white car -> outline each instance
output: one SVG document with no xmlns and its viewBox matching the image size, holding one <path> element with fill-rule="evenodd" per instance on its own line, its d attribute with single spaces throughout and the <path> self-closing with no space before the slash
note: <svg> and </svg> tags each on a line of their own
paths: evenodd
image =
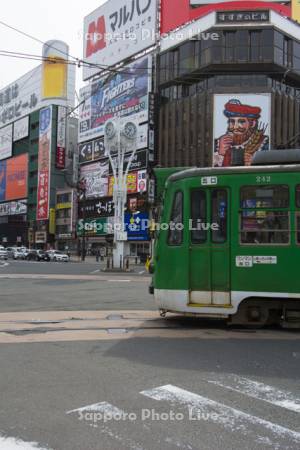
<svg viewBox="0 0 300 450">
<path fill-rule="evenodd" d="M 51 261 L 64 262 L 69 262 L 70 260 L 69 256 L 68 255 L 57 250 L 51 250 L 46 253 L 49 255 Z"/>
<path fill-rule="evenodd" d="M 8 258 L 8 254 L 6 249 L 2 246 L 0 246 L 0 259 L 2 259 L 7 260 Z"/>
</svg>

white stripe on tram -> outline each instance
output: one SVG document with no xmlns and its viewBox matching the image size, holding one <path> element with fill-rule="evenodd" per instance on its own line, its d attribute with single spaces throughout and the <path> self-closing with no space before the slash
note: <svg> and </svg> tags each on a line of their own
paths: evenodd
<svg viewBox="0 0 300 450">
<path fill-rule="evenodd" d="M 219 380 L 209 380 L 208 382 L 227 389 L 258 399 L 289 410 L 298 413 L 300 412 L 300 399 L 295 397 L 291 392 L 282 391 L 271 386 L 242 377 L 232 375 L 230 379 L 222 378 Z"/>
<path fill-rule="evenodd" d="M 200 420 L 209 421 L 221 426 L 232 433 L 236 433 L 249 437 L 259 445 L 264 445 L 277 450 L 281 450 L 283 440 L 285 450 L 290 449 L 300 448 L 300 433 L 277 424 L 243 412 L 239 410 L 213 400 L 177 387 L 172 385 L 167 385 L 149 390 L 142 391 L 141 394 L 153 399 L 160 401 L 165 401 L 189 407 L 189 416 L 195 420 Z"/>
<path fill-rule="evenodd" d="M 0 449 L 3 450 L 47 450 L 43 447 L 40 447 L 39 444 L 32 442 L 26 442 L 15 438 L 9 437 L 5 437 L 0 435 Z"/>
</svg>

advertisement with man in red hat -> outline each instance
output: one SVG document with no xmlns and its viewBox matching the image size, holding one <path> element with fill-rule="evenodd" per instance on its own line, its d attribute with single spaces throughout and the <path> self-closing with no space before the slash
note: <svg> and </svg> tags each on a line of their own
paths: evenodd
<svg viewBox="0 0 300 450">
<path fill-rule="evenodd" d="M 214 144 L 213 167 L 219 167 L 242 166 L 250 166 L 254 155 L 258 151 L 265 151 L 270 149 L 270 125 L 271 99 L 270 94 L 229 94 L 231 95 L 216 94 L 214 97 Z"/>
</svg>

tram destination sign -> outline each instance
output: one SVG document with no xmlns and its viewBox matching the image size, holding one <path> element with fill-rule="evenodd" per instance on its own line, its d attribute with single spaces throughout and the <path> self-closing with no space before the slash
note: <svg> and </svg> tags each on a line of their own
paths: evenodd
<svg viewBox="0 0 300 450">
<path fill-rule="evenodd" d="M 255 23 L 270 22 L 270 14 L 268 10 L 257 10 L 255 11 L 231 11 L 217 12 L 217 18 L 216 20 L 217 24 L 245 23 L 251 22 Z"/>
</svg>

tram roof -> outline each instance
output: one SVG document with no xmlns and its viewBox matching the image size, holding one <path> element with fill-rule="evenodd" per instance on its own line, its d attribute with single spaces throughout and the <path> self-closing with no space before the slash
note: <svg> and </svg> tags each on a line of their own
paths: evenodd
<svg viewBox="0 0 300 450">
<path fill-rule="evenodd" d="M 189 168 L 177 171 L 168 177 L 168 181 L 175 181 L 187 178 L 209 175 L 219 175 L 242 174 L 248 173 L 277 172 L 300 172 L 300 149 L 279 149 L 277 150 L 261 151 L 256 153 L 251 166 L 221 167 L 210 167 L 198 168 L 200 167 Z"/>
</svg>

